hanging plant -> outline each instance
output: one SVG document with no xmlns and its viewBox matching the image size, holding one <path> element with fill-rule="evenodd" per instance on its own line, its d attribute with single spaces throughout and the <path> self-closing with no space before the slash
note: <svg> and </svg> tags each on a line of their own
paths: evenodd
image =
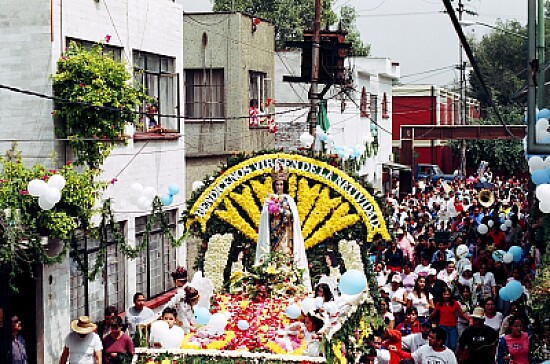
<svg viewBox="0 0 550 364">
<path fill-rule="evenodd" d="M 57 132 L 60 137 L 69 139 L 69 143 L 75 154 L 76 159 L 75 163 L 81 165 L 87 165 L 91 168 L 98 168 L 109 154 L 117 141 L 125 141 L 124 128 L 126 123 L 133 123 L 137 120 L 135 111 L 147 98 L 143 87 L 131 85 L 133 78 L 126 65 L 111 58 L 108 54 L 103 53 L 103 44 L 95 44 L 90 51 L 72 42 L 68 48 L 57 62 L 57 71 L 53 76 L 53 91 L 59 99 L 56 103 L 56 109 L 52 114 L 61 122 Z"/>
<path fill-rule="evenodd" d="M 68 164 L 57 170 L 49 170 L 41 165 L 35 165 L 29 168 L 23 164 L 21 153 L 15 149 L 15 144 L 0 160 L 2 171 L 0 177 L 0 266 L 6 268 L 12 278 L 18 274 L 32 272 L 31 264 L 53 264 L 59 262 L 65 255 L 70 241 L 76 228 L 80 226 L 82 221 L 89 221 L 94 211 L 95 198 L 99 196 L 106 184 L 96 180 L 97 170 L 85 169 L 82 173 L 75 171 L 72 164 Z M 54 173 L 63 176 L 66 182 L 62 192 L 60 201 L 50 210 L 44 210 L 39 205 L 38 198 L 29 194 L 27 189 L 29 181 L 36 179 L 47 181 Z M 44 237 L 61 241 L 64 247 L 58 254 L 52 254 L 44 244 Z"/>
</svg>

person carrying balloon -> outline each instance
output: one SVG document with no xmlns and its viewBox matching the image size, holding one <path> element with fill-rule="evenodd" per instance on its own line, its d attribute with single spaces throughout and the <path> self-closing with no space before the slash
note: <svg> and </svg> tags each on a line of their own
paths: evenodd
<svg viewBox="0 0 550 364">
<path fill-rule="evenodd" d="M 176 325 L 177 317 L 177 311 L 173 308 L 165 308 L 162 313 L 161 319 L 167 324 L 161 326 L 161 329 L 155 330 L 151 329 L 151 333 L 149 343 L 151 347 L 156 348 L 174 349 L 179 348 L 183 339 L 185 334 L 182 328 Z"/>
</svg>

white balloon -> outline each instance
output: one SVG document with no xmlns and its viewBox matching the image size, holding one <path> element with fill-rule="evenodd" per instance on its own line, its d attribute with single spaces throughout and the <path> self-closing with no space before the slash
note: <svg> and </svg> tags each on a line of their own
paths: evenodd
<svg viewBox="0 0 550 364">
<path fill-rule="evenodd" d="M 162 348 L 169 349 L 179 349 L 183 340 L 184 340 L 185 334 L 185 333 L 182 328 L 181 330 L 178 326 L 178 329 L 173 328 L 173 329 L 163 336 L 160 342 L 162 346 Z"/>
<path fill-rule="evenodd" d="M 500 227 L 501 231 L 506 232 L 507 230 L 507 226 L 505 224 L 501 224 Z"/>
<path fill-rule="evenodd" d="M 367 144 L 367 143 L 369 144 L 373 142 L 373 137 L 371 133 L 369 131 L 363 138 L 363 143 Z"/>
<path fill-rule="evenodd" d="M 549 200 L 550 200 L 550 184 L 541 184 L 537 186 L 536 191 L 536 196 L 540 201 Z M 547 157 L 547 159 L 550 159 L 550 157 Z"/>
<path fill-rule="evenodd" d="M 327 134 L 326 144 L 327 143 L 329 145 L 333 145 L 335 141 L 334 138 L 334 136 L 330 134 Z"/>
<path fill-rule="evenodd" d="M 47 183 L 50 188 L 54 188 L 60 191 L 64 188 L 66 184 L 66 180 L 65 179 L 62 175 L 56 174 L 54 175 L 53 175 L 48 179 L 48 183 Z"/>
<path fill-rule="evenodd" d="M 490 220 L 487 222 L 487 226 L 491 228 L 494 226 L 494 221 L 492 220 Z"/>
<path fill-rule="evenodd" d="M 354 147 L 358 150 L 361 155 L 363 155 L 366 149 L 364 145 L 359 144 Z"/>
<path fill-rule="evenodd" d="M 37 197 L 41 196 L 46 190 L 48 187 L 47 183 L 42 180 L 38 179 L 32 179 L 28 184 L 28 185 L 27 189 L 30 195 Z"/>
<path fill-rule="evenodd" d="M 528 164 L 531 172 L 544 168 L 544 162 L 542 158 L 538 156 L 534 156 L 529 159 Z"/>
<path fill-rule="evenodd" d="M 509 228 L 512 226 L 512 221 L 510 220 L 506 220 L 505 223 L 506 227 Z"/>
<path fill-rule="evenodd" d="M 150 200 L 154 199 L 154 198 L 156 195 L 156 189 L 153 187 L 145 187 L 143 191 L 143 196 L 144 196 Z"/>
<path fill-rule="evenodd" d="M 310 297 L 305 297 L 301 304 L 301 308 L 302 312 L 306 314 L 310 312 L 315 310 L 315 301 L 314 299 Z"/>
<path fill-rule="evenodd" d="M 480 224 L 477 229 L 478 233 L 481 233 L 479 234 L 483 235 L 487 234 L 488 230 L 488 226 L 484 224 Z"/>
<path fill-rule="evenodd" d="M 162 320 L 156 320 L 158 321 L 154 321 L 151 325 L 150 332 L 150 342 L 154 343 L 157 342 L 162 344 L 163 341 L 166 336 L 170 336 L 170 334 L 169 327 L 167 322 Z"/>
<path fill-rule="evenodd" d="M 53 208 L 55 204 L 56 203 L 50 203 L 49 200 L 48 202 L 44 196 L 40 196 L 38 200 L 38 204 L 41 209 L 45 210 L 49 210 Z"/>
<path fill-rule="evenodd" d="M 314 299 L 315 303 L 315 307 L 316 309 L 321 308 L 324 302 L 324 301 L 323 297 L 317 297 Z"/>
<path fill-rule="evenodd" d="M 507 264 L 512 262 L 513 260 L 513 256 L 512 254 L 507 252 L 507 253 L 504 254 L 503 258 L 503 262 Z"/>
<path fill-rule="evenodd" d="M 300 142 L 303 147 L 308 148 L 314 141 L 314 137 L 310 134 L 307 132 L 305 132 L 301 134 L 299 138 Z"/>
<path fill-rule="evenodd" d="M 227 324 L 227 319 L 224 314 L 220 313 L 216 313 L 211 316 L 208 326 L 213 329 L 216 334 L 222 334 L 225 330 L 225 328 Z"/>
<path fill-rule="evenodd" d="M 543 164 L 543 168 L 546 169 L 549 167 L 550 167 L 550 156 L 547 156 L 544 160 Z"/>
<path fill-rule="evenodd" d="M 42 198 L 43 198 L 50 203 L 55 205 L 56 203 L 60 201 L 61 197 L 61 193 L 58 189 L 49 187 L 48 188 L 45 192 L 41 197 Z"/>
<path fill-rule="evenodd" d="M 199 180 L 192 182 L 192 191 L 195 191 L 202 188 L 204 185 L 205 184 L 201 181 Z"/>
<path fill-rule="evenodd" d="M 152 207 L 151 206 L 150 200 L 143 196 L 140 196 L 137 202 L 137 207 L 141 209 L 142 210 L 147 210 Z"/>
<path fill-rule="evenodd" d="M 136 206 L 138 205 L 138 201 L 141 196 L 136 194 L 130 194 L 128 199 L 131 204 Z"/>
<path fill-rule="evenodd" d="M 138 196 L 142 194 L 144 189 L 142 185 L 139 183 L 133 183 L 130 187 L 130 188 L 131 193 Z"/>
<path fill-rule="evenodd" d="M 541 118 L 537 120 L 536 125 L 536 129 L 537 133 L 542 132 L 546 132 L 548 128 L 549 124 L 549 120 L 545 118 Z"/>
<path fill-rule="evenodd" d="M 539 209 L 544 213 L 550 213 L 550 200 L 544 200 L 539 203 Z"/>
</svg>

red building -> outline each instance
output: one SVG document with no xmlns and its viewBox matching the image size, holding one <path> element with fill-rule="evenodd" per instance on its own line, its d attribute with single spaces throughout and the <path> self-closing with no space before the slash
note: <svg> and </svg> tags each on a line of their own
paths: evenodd
<svg viewBox="0 0 550 364">
<path fill-rule="evenodd" d="M 401 133 L 400 126 L 405 125 L 461 125 L 460 112 L 461 106 L 459 93 L 450 91 L 436 86 L 426 85 L 403 85 L 393 87 L 392 108 L 393 123 L 392 128 L 392 144 L 394 157 L 399 155 L 401 144 Z M 434 141 L 424 140 L 414 140 L 415 163 L 427 163 L 439 165 L 444 173 L 452 173 L 459 165 L 458 156 L 454 157 L 451 148 L 446 145 L 447 140 L 438 140 Z M 479 119 L 480 106 L 478 99 L 466 98 L 466 122 Z"/>
</svg>

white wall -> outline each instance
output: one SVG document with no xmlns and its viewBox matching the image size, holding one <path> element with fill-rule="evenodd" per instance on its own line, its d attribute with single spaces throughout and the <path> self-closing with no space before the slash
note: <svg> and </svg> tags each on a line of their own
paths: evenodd
<svg viewBox="0 0 550 364">
<path fill-rule="evenodd" d="M 138 50 L 176 58 L 175 69 L 181 73 L 183 69 L 182 5 L 168 0 L 53 0 L 50 7 L 50 1 L 36 0 L 19 1 L 0 0 L 2 11 L 0 18 L 0 45 L 3 51 L 0 55 L 0 83 L 48 95 L 52 94 L 50 75 L 55 72 L 55 65 L 65 46 L 65 39 L 69 37 L 93 42 L 104 41 L 106 34 L 111 36 L 110 45 L 123 47 L 123 59 L 128 62 L 128 69 L 132 70 L 132 50 Z M 179 208 L 178 217 L 183 207 L 185 192 L 185 174 L 184 141 L 183 136 L 180 140 L 139 142 L 115 149 L 103 166 L 103 179 L 109 180 L 117 176 L 118 182 L 108 187 L 104 197 L 113 197 L 117 220 L 128 220 L 128 233 L 132 244 L 134 233 L 134 217 L 145 215 L 146 211 L 137 211 L 127 203 L 128 188 L 134 182 L 155 187 L 159 193 L 164 193 L 170 183 L 178 183 L 182 190 L 171 205 Z M 53 121 L 50 113 L 54 109 L 51 101 L 31 96 L 0 90 L 0 108 L 3 112 L 0 139 L 18 140 L 26 164 L 42 163 L 53 167 L 64 164 L 63 143 L 55 140 Z M 69 331 L 70 318 L 70 295 L 69 288 L 70 268 L 68 257 L 64 262 L 55 266 L 43 268 L 41 285 L 42 305 L 37 316 L 43 320 L 43 327 L 37 328 L 39 363 L 57 363 L 63 346 L 63 339 Z M 126 301 L 131 303 L 131 296 L 135 291 L 135 263 L 129 259 L 127 266 Z M 180 265 L 186 261 L 183 247 L 178 257 Z M 0 152 L 8 148 L 10 143 L 0 143 Z M 183 82 L 180 74 L 180 95 L 183 95 Z M 57 152 L 57 159 L 52 159 L 52 152 Z M 182 234 L 182 228 L 178 227 L 178 234 Z M 183 121 L 180 128 L 183 134 Z"/>
</svg>

